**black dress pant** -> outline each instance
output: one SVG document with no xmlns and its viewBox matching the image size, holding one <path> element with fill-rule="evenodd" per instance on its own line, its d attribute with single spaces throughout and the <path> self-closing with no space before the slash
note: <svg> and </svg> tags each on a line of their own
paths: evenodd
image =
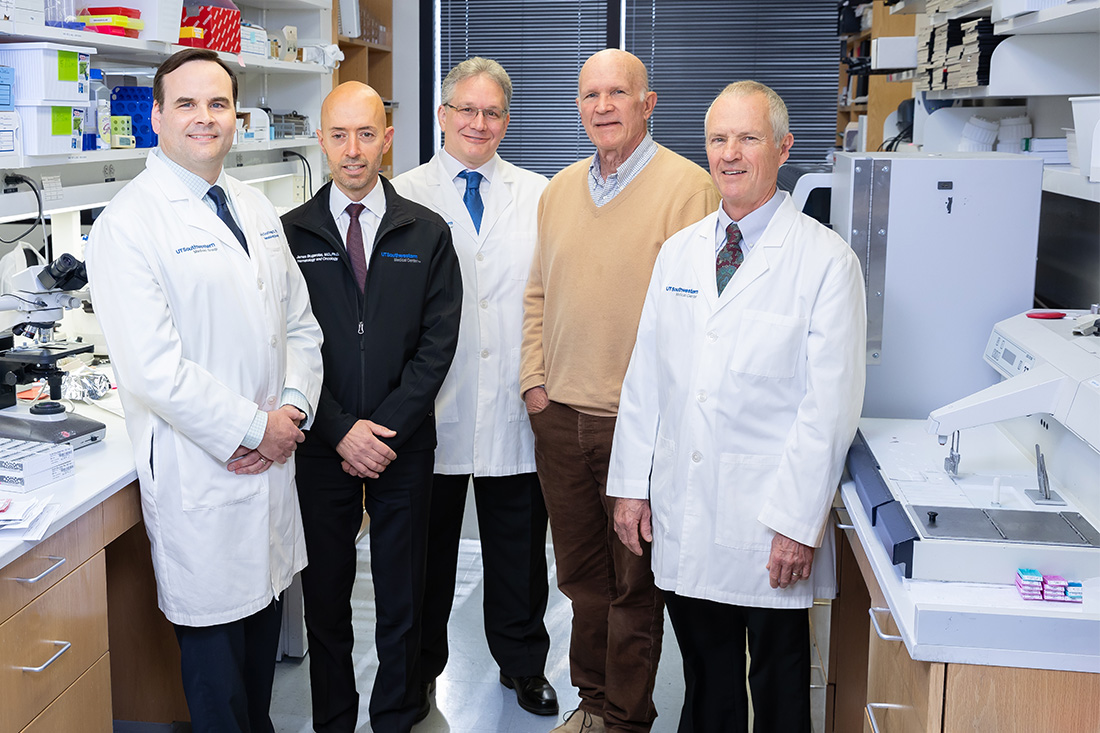
<svg viewBox="0 0 1100 733">
<path fill-rule="evenodd" d="M 314 731 L 350 733 L 356 729 L 359 700 L 352 657 L 353 639 L 351 597 L 357 566 L 355 540 L 362 523 L 364 503 L 371 520 L 369 535 L 376 618 L 375 635 L 378 669 L 368 708 L 372 730 L 378 733 L 409 732 L 418 709 L 420 629 L 424 589 L 425 555 L 434 451 L 404 451 L 375 479 L 359 479 L 344 472 L 336 459 L 297 455 L 297 484 L 309 563 L 302 575 L 309 656 Z"/>
<path fill-rule="evenodd" d="M 281 601 L 275 600 L 264 609 L 243 619 L 213 626 L 195 627 L 173 624 L 180 648 L 182 680 L 194 733 L 271 733 L 273 729 L 269 714 L 278 643 L 281 626 Z"/>
<path fill-rule="evenodd" d="M 537 474 L 531 473 L 502 477 L 474 477 L 473 482 L 485 577 L 483 612 L 486 637 L 491 654 L 503 673 L 516 678 L 543 674 L 550 641 L 543 619 L 548 597 L 546 549 L 547 514 Z M 444 670 L 448 657 L 447 626 L 455 593 L 457 561 L 462 522 L 470 475 L 437 475 L 433 477 L 426 592 L 424 606 L 421 661 L 423 680 L 435 679 Z"/>
<path fill-rule="evenodd" d="M 685 682 L 685 701 L 677 733 L 748 733 L 748 707 L 745 682 L 746 631 L 750 658 L 748 681 L 753 703 L 754 733 L 809 733 L 811 729 L 809 693 L 810 661 L 809 623 L 807 609 L 778 609 L 745 607 L 687 597 L 665 591 L 664 598 L 683 658 Z"/>
</svg>

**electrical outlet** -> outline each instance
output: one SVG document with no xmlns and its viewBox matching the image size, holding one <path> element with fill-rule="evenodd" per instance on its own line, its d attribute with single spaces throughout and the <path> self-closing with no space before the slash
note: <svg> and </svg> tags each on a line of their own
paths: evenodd
<svg viewBox="0 0 1100 733">
<path fill-rule="evenodd" d="M 296 176 L 293 177 L 293 202 L 296 204 L 300 204 L 305 202 L 305 180 L 304 176 Z"/>
</svg>

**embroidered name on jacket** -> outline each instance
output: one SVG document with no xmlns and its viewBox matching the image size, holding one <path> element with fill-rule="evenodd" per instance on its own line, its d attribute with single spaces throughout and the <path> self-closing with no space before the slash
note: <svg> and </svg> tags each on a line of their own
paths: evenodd
<svg viewBox="0 0 1100 733">
<path fill-rule="evenodd" d="M 696 289 L 692 289 L 673 286 L 667 286 L 665 291 L 679 297 L 696 298 L 699 291 Z"/>
<path fill-rule="evenodd" d="M 380 252 L 380 256 L 393 259 L 396 262 L 400 263 L 404 262 L 413 263 L 419 263 L 420 261 L 418 255 L 411 253 L 398 253 L 384 251 Z"/>
<path fill-rule="evenodd" d="M 206 244 L 198 244 L 186 247 L 179 248 L 174 251 L 177 255 L 185 253 L 193 253 L 211 252 L 217 250 L 217 244 L 213 242 Z"/>
<path fill-rule="evenodd" d="M 259 235 L 265 240 L 273 239 L 277 239 L 279 236 L 279 231 L 274 229 L 263 232 Z"/>
<path fill-rule="evenodd" d="M 308 253 L 296 255 L 296 262 L 300 264 L 307 264 L 319 262 L 336 262 L 340 260 L 339 254 L 335 252 L 318 252 L 316 253 Z"/>
</svg>

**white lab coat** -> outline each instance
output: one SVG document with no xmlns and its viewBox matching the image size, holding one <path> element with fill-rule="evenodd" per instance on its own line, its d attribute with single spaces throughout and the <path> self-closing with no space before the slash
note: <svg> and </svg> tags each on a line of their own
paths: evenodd
<svg viewBox="0 0 1100 733">
<path fill-rule="evenodd" d="M 395 178 L 392 183 L 399 194 L 436 211 L 449 224 L 461 267 L 463 294 L 459 336 L 455 358 L 435 402 L 438 443 L 435 456 L 435 472 L 445 474 L 472 474 L 476 476 L 508 476 L 535 471 L 533 436 L 519 388 L 519 367 L 523 312 L 523 296 L 536 241 L 536 217 L 538 201 L 549 179 L 495 157 L 496 171 L 485 200 L 480 234 L 476 231 L 463 200 L 437 154 L 429 162 Z"/>
<path fill-rule="evenodd" d="M 715 280 L 715 236 L 717 212 L 668 239 L 658 256 L 643 309 L 636 344 L 623 385 L 608 478 L 608 495 L 650 499 L 654 528 L 652 560 L 657 586 L 681 595 L 743 606 L 783 608 L 810 607 L 814 598 L 835 595 L 835 566 L 830 542 L 816 552 L 811 579 L 783 589 L 771 589 L 766 565 L 775 531 L 813 547 L 832 536 L 824 527 L 861 410 L 865 369 L 865 307 L 863 282 L 857 257 L 838 235 L 798 212 L 785 193 L 784 200 L 755 247 L 718 298 Z"/>
<path fill-rule="evenodd" d="M 239 476 L 228 471 L 225 463 L 244 438 L 258 406 L 275 409 L 284 386 L 298 389 L 315 408 L 322 380 L 321 331 L 310 309 L 306 286 L 289 250 L 277 213 L 261 193 L 228 177 L 227 188 L 252 256 L 247 255 L 228 228 L 156 155 L 149 155 L 145 171 L 118 193 L 93 226 L 85 249 L 94 306 L 112 358 L 140 482 L 144 520 L 151 543 L 160 607 L 171 622 L 191 626 L 209 626 L 239 619 L 265 608 L 307 562 L 295 485 L 293 459 L 256 476 Z"/>
</svg>

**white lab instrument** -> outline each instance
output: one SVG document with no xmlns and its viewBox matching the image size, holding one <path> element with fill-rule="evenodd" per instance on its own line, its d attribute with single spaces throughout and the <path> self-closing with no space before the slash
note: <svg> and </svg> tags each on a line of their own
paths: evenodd
<svg viewBox="0 0 1100 733">
<path fill-rule="evenodd" d="M 923 436 L 916 421 L 888 420 L 864 421 L 849 464 L 861 500 L 881 541 L 908 578 L 1009 584 L 1017 568 L 1026 567 L 1079 580 L 1100 577 L 1100 418 L 1100 336 L 1073 334 L 1074 327 L 1095 327 L 1100 315 L 1083 318 L 1040 319 L 1021 314 L 997 323 L 985 349 L 985 360 L 1006 379 L 930 413 Z M 941 470 L 942 445 L 955 434 L 958 446 Z"/>
<path fill-rule="evenodd" d="M 867 291 L 867 383 L 863 412 L 864 417 L 923 418 L 934 408 L 995 383 L 997 374 L 979 359 L 979 348 L 994 323 L 1032 306 L 1043 168 L 1041 160 L 1014 155 L 838 153 L 832 179 L 831 223 L 861 257 Z"/>
</svg>

